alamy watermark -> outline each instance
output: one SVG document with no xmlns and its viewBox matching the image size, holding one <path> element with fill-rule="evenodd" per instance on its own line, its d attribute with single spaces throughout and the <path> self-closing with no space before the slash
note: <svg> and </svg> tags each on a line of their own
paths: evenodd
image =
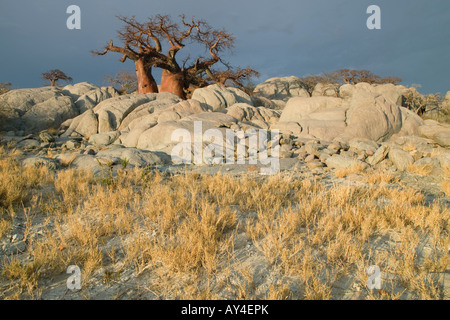
<svg viewBox="0 0 450 320">
<path fill-rule="evenodd" d="M 79 6 L 75 5 L 71 5 L 66 8 L 66 13 L 71 15 L 67 18 L 66 25 L 69 30 L 81 29 L 81 10 Z M 381 8 L 377 5 L 371 5 L 367 8 L 366 13 L 370 15 L 366 22 L 366 27 L 370 30 L 378 29 L 377 30 L 381 29 Z"/>
<path fill-rule="evenodd" d="M 66 25 L 69 30 L 77 29 L 81 29 L 81 10 L 79 6 L 75 5 L 71 5 L 66 9 L 66 13 L 71 15 L 67 18 Z"/>
<path fill-rule="evenodd" d="M 189 130 L 180 128 L 173 131 L 171 136 L 171 140 L 179 143 L 173 147 L 171 154 L 171 159 L 174 164 L 203 164 L 223 164 L 225 159 L 225 164 L 245 164 L 248 157 L 248 164 L 254 164 L 269 165 L 268 167 L 261 167 L 260 173 L 264 175 L 269 175 L 276 174 L 279 169 L 279 130 L 273 130 L 269 131 L 262 129 L 258 130 L 252 129 L 246 131 L 227 129 L 225 131 L 225 138 L 221 129 L 215 128 L 208 129 L 203 132 L 202 121 L 194 121 L 194 127 L 193 138 Z"/>
<path fill-rule="evenodd" d="M 75 265 L 70 265 L 67 269 L 67 274 L 71 274 L 71 275 L 67 280 L 66 284 L 68 289 L 73 291 L 76 290 L 80 290 L 81 288 L 81 271 L 79 267 Z"/>
<path fill-rule="evenodd" d="M 366 23 L 368 29 L 371 30 L 377 29 L 381 29 L 381 10 L 379 6 L 375 5 L 372 5 L 368 7 L 366 12 L 367 14 L 371 14 L 367 20 Z"/>
<path fill-rule="evenodd" d="M 377 289 L 377 290 L 381 289 L 381 273 L 380 268 L 376 265 L 372 265 L 367 268 L 367 274 L 370 275 L 368 279 L 366 284 L 369 290 Z"/>
</svg>

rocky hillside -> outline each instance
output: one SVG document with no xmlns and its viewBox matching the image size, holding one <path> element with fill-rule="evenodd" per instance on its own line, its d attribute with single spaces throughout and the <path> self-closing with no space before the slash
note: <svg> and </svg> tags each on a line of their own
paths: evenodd
<svg viewBox="0 0 450 320">
<path fill-rule="evenodd" d="M 278 129 L 282 134 L 279 152 L 281 158 L 297 158 L 313 167 L 350 167 L 356 165 L 394 167 L 399 170 L 406 170 L 411 166 L 432 166 L 436 175 L 450 163 L 450 125 L 430 120 L 424 120 L 402 105 L 408 88 L 391 84 L 373 85 L 362 83 L 355 85 L 344 85 L 338 88 L 319 84 L 310 96 L 295 77 L 271 78 L 256 87 L 252 97 L 238 89 L 213 85 L 195 91 L 191 99 L 184 101 L 171 93 L 118 95 L 112 87 L 99 88 L 86 82 L 57 89 L 51 87 L 13 90 L 0 97 L 1 130 L 5 141 L 16 143 L 19 148 L 37 151 L 37 158 L 28 162 L 38 161 L 60 166 L 62 159 L 71 158 L 74 166 L 99 168 L 97 158 L 106 158 L 106 162 L 117 164 L 125 158 L 140 166 L 162 163 L 170 164 L 171 151 L 177 142 L 171 141 L 171 134 L 177 129 L 184 129 L 194 135 L 194 121 L 201 121 L 203 132 L 216 127 L 225 134 L 225 130 Z M 59 132 L 53 136 L 40 131 L 60 126 Z M 52 159 L 45 156 L 49 149 L 59 154 Z"/>
<path fill-rule="evenodd" d="M 27 133 L 34 133 L 51 128 L 58 128 L 61 123 L 66 120 L 74 117 L 93 107 L 102 101 L 118 95 L 115 89 L 111 87 L 100 87 L 84 82 L 73 85 L 69 85 L 61 89 L 54 87 L 48 87 L 28 89 L 22 89 L 12 90 L 0 96 L 0 131 L 11 131 Z"/>
</svg>

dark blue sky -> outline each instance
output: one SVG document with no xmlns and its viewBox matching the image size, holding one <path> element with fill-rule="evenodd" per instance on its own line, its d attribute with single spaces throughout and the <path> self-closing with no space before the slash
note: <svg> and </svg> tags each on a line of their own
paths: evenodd
<svg viewBox="0 0 450 320">
<path fill-rule="evenodd" d="M 0 82 L 10 81 L 15 88 L 34 87 L 42 86 L 41 73 L 54 68 L 60 69 L 73 78 L 75 82 L 87 81 L 99 85 L 104 85 L 104 75 L 126 69 L 134 71 L 133 63 L 128 61 L 123 64 L 118 61 L 120 55 L 113 53 L 101 57 L 91 55 L 90 50 L 100 50 L 110 38 L 115 39 L 117 30 L 122 26 L 116 15 L 135 16 L 139 21 L 156 14 L 169 14 L 174 18 L 182 13 L 207 20 L 213 27 L 226 29 L 236 37 L 234 54 L 225 58 L 234 65 L 249 66 L 259 71 L 261 75 L 257 82 L 261 82 L 270 77 L 295 75 L 301 76 L 344 68 L 368 69 L 382 76 L 400 76 L 404 85 L 421 84 L 423 93 L 450 91 L 450 0 L 409 1 L 405 0 L 305 0 L 166 0 L 162 1 L 146 0 L 0 0 Z M 66 25 L 66 8 L 73 3 L 81 8 L 81 30 L 67 30 Z M 381 30 L 369 30 L 366 26 L 366 9 L 373 3 L 381 8 Z"/>
</svg>

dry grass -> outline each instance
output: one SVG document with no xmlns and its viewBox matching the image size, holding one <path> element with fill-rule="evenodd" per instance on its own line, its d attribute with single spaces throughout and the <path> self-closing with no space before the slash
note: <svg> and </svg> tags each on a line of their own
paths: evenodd
<svg viewBox="0 0 450 320">
<path fill-rule="evenodd" d="M 444 177 L 449 178 L 450 178 L 450 165 L 447 165 L 443 167 L 444 173 Z"/>
<path fill-rule="evenodd" d="M 413 164 L 408 167 L 408 171 L 422 176 L 426 176 L 430 174 L 434 169 L 433 165 L 429 164 L 419 165 L 415 165 Z"/>
<path fill-rule="evenodd" d="M 133 270 L 136 277 L 147 277 L 143 290 L 154 298 L 173 299 L 263 299 L 321 299 L 340 298 L 333 288 L 347 277 L 353 278 L 361 288 L 360 299 L 399 299 L 405 291 L 419 299 L 442 299 L 442 290 L 434 275 L 446 271 L 450 212 L 438 203 L 425 205 L 423 195 L 416 190 L 399 184 L 395 177 L 382 171 L 367 173 L 368 187 L 328 185 L 309 179 L 300 179 L 281 174 L 262 178 L 257 176 L 205 175 L 187 173 L 171 176 L 154 171 L 136 170 L 121 170 L 108 181 L 94 177 L 91 173 L 68 169 L 54 173 L 45 168 L 24 168 L 10 158 L 0 160 L 1 204 L 0 236 L 6 236 L 11 229 L 10 214 L 23 209 L 27 223 L 27 260 L 14 255 L 1 261 L 1 276 L 4 289 L 0 296 L 6 299 L 39 299 L 45 290 L 44 281 L 64 273 L 69 265 L 77 265 L 82 269 L 84 293 L 98 284 L 99 274 L 106 285 L 120 283 L 122 270 Z M 377 264 L 384 274 L 393 278 L 377 296 L 367 288 L 367 266 Z M 263 265 L 270 274 L 276 274 L 279 280 L 268 284 L 254 275 Z M 418 253 L 424 237 L 431 248 L 425 258 Z M 34 219 L 40 223 L 41 236 L 33 237 Z M 246 248 L 239 244 L 243 237 L 253 253 L 245 256 Z M 386 239 L 389 247 L 379 248 L 379 239 Z M 362 168 L 353 168 L 344 174 L 362 173 Z"/>
<path fill-rule="evenodd" d="M 335 176 L 339 178 L 343 178 L 351 174 L 358 174 L 362 173 L 365 169 L 365 165 L 362 163 L 355 163 L 355 164 L 347 168 L 343 168 L 337 169 L 335 171 Z"/>
<path fill-rule="evenodd" d="M 372 170 L 367 172 L 366 181 L 368 183 L 372 185 L 377 184 L 383 184 L 394 183 L 398 182 L 398 178 L 394 176 L 394 174 L 385 170 Z"/>
<path fill-rule="evenodd" d="M 445 194 L 448 196 L 450 196 L 450 181 L 448 180 L 443 180 L 441 183 L 441 185 Z"/>
<path fill-rule="evenodd" d="M 49 177 L 49 169 L 46 167 L 35 168 L 27 167 L 22 167 L 20 162 L 13 158 L 5 159 L 0 160 L 0 181 L 2 182 L 0 186 L 0 209 L 9 208 L 13 205 L 20 204 L 29 199 L 31 189 L 39 188 L 50 182 Z"/>
</svg>

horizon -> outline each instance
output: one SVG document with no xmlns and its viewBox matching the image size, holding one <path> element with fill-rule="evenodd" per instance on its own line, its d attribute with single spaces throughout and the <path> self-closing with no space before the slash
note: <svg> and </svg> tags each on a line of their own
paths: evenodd
<svg viewBox="0 0 450 320">
<path fill-rule="evenodd" d="M 450 28 L 443 27 L 450 19 L 450 3 L 441 0 L 409 2 L 402 0 L 392 3 L 385 1 L 326 0 L 316 3 L 281 0 L 274 4 L 269 1 L 248 2 L 242 3 L 233 0 L 215 5 L 205 0 L 197 0 L 188 4 L 179 0 L 163 3 L 150 4 L 142 0 L 135 0 L 123 6 L 119 0 L 112 0 L 107 2 L 79 0 L 75 1 L 59 1 L 43 0 L 38 3 L 24 0 L 0 3 L 0 41 L 9 45 L 8 50 L 3 50 L 0 62 L 0 82 L 10 82 L 13 89 L 39 87 L 46 85 L 40 74 L 51 69 L 60 69 L 73 79 L 72 83 L 87 82 L 100 86 L 108 85 L 104 79 L 106 74 L 113 75 L 123 70 L 134 72 L 134 65 L 130 62 L 120 63 L 118 54 L 110 53 L 101 57 L 93 56 L 89 51 L 100 50 L 111 38 L 117 43 L 117 31 L 122 26 L 116 15 L 131 16 L 135 14 L 138 21 L 157 14 L 168 14 L 175 19 L 181 13 L 206 20 L 213 28 L 224 28 L 236 37 L 233 55 L 227 54 L 223 56 L 232 66 L 250 67 L 260 72 L 260 77 L 252 80 L 256 85 L 272 77 L 296 76 L 301 77 L 345 68 L 354 69 L 367 69 L 382 77 L 395 76 L 402 78 L 401 85 L 409 87 L 416 84 L 420 85 L 419 92 L 425 94 L 450 92 L 450 85 L 447 80 L 450 73 L 450 64 L 446 63 L 450 49 Z M 370 15 L 366 13 L 368 5 L 377 4 L 381 9 L 381 30 L 369 30 L 365 24 Z M 70 14 L 66 13 L 67 6 L 77 4 L 81 9 L 81 30 L 70 30 L 65 26 Z M 155 80 L 159 83 L 161 71 L 154 73 Z M 189 52 L 188 45 L 183 52 L 196 54 L 195 49 Z"/>
</svg>

